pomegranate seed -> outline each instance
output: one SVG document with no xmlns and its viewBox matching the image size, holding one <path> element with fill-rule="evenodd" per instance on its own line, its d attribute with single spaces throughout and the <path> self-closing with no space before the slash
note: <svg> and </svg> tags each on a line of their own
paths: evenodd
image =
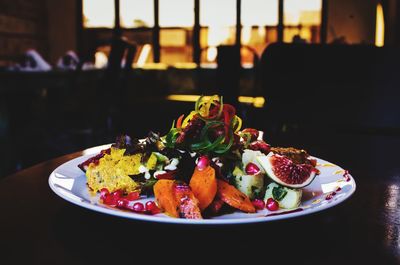
<svg viewBox="0 0 400 265">
<path fill-rule="evenodd" d="M 126 197 L 127 200 L 130 201 L 134 201 L 139 199 L 140 197 L 140 193 L 138 192 L 130 192 Z"/>
<path fill-rule="evenodd" d="M 259 199 L 256 199 L 252 201 L 252 203 L 257 210 L 261 210 L 264 209 L 265 205 L 264 201 Z"/>
<path fill-rule="evenodd" d="M 348 169 L 347 171 L 346 169 L 343 175 L 344 178 L 346 182 L 349 182 L 351 179 Z"/>
<path fill-rule="evenodd" d="M 145 206 L 145 210 L 149 213 L 151 214 L 155 214 L 160 213 L 160 210 L 154 201 L 150 201 L 146 202 Z"/>
<path fill-rule="evenodd" d="M 103 203 L 109 206 L 115 207 L 116 205 L 117 207 L 117 202 L 119 198 L 113 195 L 113 194 L 109 194 L 103 199 Z"/>
<path fill-rule="evenodd" d="M 327 200 L 331 200 L 336 194 L 336 192 L 333 192 L 329 194 L 324 198 Z"/>
<path fill-rule="evenodd" d="M 121 198 L 123 195 L 123 194 L 122 190 L 117 190 L 113 192 L 112 191 L 111 195 L 117 198 Z"/>
<path fill-rule="evenodd" d="M 341 187 L 337 187 L 336 192 L 340 192 L 341 191 Z"/>
<path fill-rule="evenodd" d="M 270 198 L 267 200 L 266 207 L 269 211 L 275 211 L 279 209 L 279 205 L 277 201 L 276 201 L 272 198 Z"/>
<path fill-rule="evenodd" d="M 143 204 L 139 202 L 138 202 L 134 204 L 132 208 L 133 211 L 138 212 L 143 212 L 144 210 L 145 209 Z"/>
<path fill-rule="evenodd" d="M 117 207 L 120 208 L 127 208 L 127 207 L 129 203 L 129 201 L 127 199 L 123 198 L 119 198 L 117 201 Z"/>
<path fill-rule="evenodd" d="M 248 163 L 245 168 L 246 174 L 251 175 L 255 175 L 259 173 L 260 171 L 260 169 L 256 164 L 252 163 Z"/>
<path fill-rule="evenodd" d="M 197 167 L 199 170 L 203 170 L 209 166 L 210 162 L 209 158 L 206 156 L 204 155 L 200 157 L 199 158 L 197 162 Z"/>
<path fill-rule="evenodd" d="M 100 191 L 100 199 L 104 200 L 106 196 L 110 195 L 109 194 L 109 190 L 106 188 L 102 188 Z"/>
</svg>

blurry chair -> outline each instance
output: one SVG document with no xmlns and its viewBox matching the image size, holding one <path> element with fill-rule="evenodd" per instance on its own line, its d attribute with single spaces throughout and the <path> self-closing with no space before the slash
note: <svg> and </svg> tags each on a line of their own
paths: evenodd
<svg viewBox="0 0 400 265">
<path fill-rule="evenodd" d="M 266 99 L 265 114 L 265 123 L 269 125 L 270 130 L 294 129 L 299 130 L 319 130 L 368 131 L 389 128 L 400 128 L 399 106 L 394 99 L 399 97 L 400 76 L 397 72 L 400 67 L 400 54 L 397 48 L 378 48 L 373 46 L 359 45 L 329 45 L 307 44 L 272 44 L 266 48 L 262 56 L 260 69 L 263 93 Z"/>
<path fill-rule="evenodd" d="M 223 95 L 225 102 L 229 102 L 234 105 L 238 105 L 239 88 L 241 72 L 242 67 L 241 64 L 240 47 L 231 45 L 221 45 L 217 47 L 217 67 L 216 78 L 217 82 L 218 94 Z"/>
</svg>

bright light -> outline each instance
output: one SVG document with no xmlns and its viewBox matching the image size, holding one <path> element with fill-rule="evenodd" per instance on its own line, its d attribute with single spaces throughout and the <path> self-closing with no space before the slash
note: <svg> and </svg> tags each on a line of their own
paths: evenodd
<svg viewBox="0 0 400 265">
<path fill-rule="evenodd" d="M 115 13 L 114 0 L 83 0 L 83 5 L 84 27 L 90 28 L 91 27 L 100 27 L 113 28 L 115 24 Z"/>
<path fill-rule="evenodd" d="M 208 45 L 211 46 L 217 46 L 224 43 L 229 39 L 230 35 L 230 28 L 227 27 L 223 27 L 213 26 L 208 28 Z"/>
<path fill-rule="evenodd" d="M 207 50 L 207 61 L 211 61 L 210 62 L 215 60 L 217 56 L 217 48 L 215 47 L 209 47 Z"/>
<path fill-rule="evenodd" d="M 120 20 L 121 26 L 125 28 L 140 27 L 154 27 L 154 1 L 144 0 L 120 0 Z"/>
<path fill-rule="evenodd" d="M 265 26 L 276 26 L 278 23 L 278 0 L 245 0 L 241 2 L 241 22 L 243 26 L 252 26 L 256 25 Z"/>
<path fill-rule="evenodd" d="M 143 67 L 145 64 L 150 53 L 151 49 L 151 45 L 149 44 L 145 44 L 142 49 L 138 58 L 138 60 L 136 66 L 139 67 Z"/>
<path fill-rule="evenodd" d="M 244 26 L 242 29 L 241 40 L 242 44 L 247 45 L 249 44 L 251 39 L 252 27 L 250 26 Z"/>
<path fill-rule="evenodd" d="M 379 3 L 378 3 L 376 11 L 376 28 L 375 41 L 375 45 L 378 47 L 383 47 L 384 45 L 384 33 L 385 29 L 384 20 L 384 15 L 382 5 Z"/>
<path fill-rule="evenodd" d="M 300 25 L 298 24 L 306 25 L 320 25 L 321 16 L 320 15 L 322 7 L 322 0 L 284 0 L 284 25 Z"/>
<path fill-rule="evenodd" d="M 106 54 L 103 52 L 99 51 L 95 53 L 95 67 L 101 69 L 99 68 L 104 68 L 106 67 L 108 62 L 108 58 Z"/>
<path fill-rule="evenodd" d="M 159 23 L 161 27 L 192 27 L 194 24 L 194 1 L 190 0 L 159 0 Z"/>
<path fill-rule="evenodd" d="M 236 0 L 200 0 L 200 22 L 201 26 L 209 26 L 228 27 L 236 25 Z"/>
</svg>

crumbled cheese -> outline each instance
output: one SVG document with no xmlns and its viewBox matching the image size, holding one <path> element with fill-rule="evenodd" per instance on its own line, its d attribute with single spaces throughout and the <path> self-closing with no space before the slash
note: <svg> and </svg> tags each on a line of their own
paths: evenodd
<svg viewBox="0 0 400 265">
<path fill-rule="evenodd" d="M 145 166 L 141 165 L 140 164 L 138 171 L 139 169 L 139 173 L 143 173 L 148 172 L 148 170 Z"/>
<path fill-rule="evenodd" d="M 173 158 L 170 163 L 170 164 L 164 167 L 165 170 L 176 170 L 177 168 L 176 166 L 179 164 L 179 160 L 177 158 Z"/>
<path fill-rule="evenodd" d="M 159 171 L 154 172 L 153 176 L 156 178 L 158 177 L 156 176 L 163 174 L 167 173 L 167 172 L 163 170 L 159 170 Z"/>
</svg>

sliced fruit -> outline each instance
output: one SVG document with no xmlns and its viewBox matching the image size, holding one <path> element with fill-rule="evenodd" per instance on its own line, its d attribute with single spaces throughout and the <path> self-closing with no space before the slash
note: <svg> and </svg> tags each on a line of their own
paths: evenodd
<svg viewBox="0 0 400 265">
<path fill-rule="evenodd" d="M 243 193 L 237 189 L 233 186 L 224 181 L 220 180 L 217 180 L 218 184 L 217 185 L 218 187 L 217 194 L 221 200 L 232 207 L 248 213 L 252 213 L 257 212 L 255 208 L 248 197 Z"/>
<path fill-rule="evenodd" d="M 196 167 L 194 172 L 191 178 L 189 186 L 190 186 L 195 196 L 199 201 L 199 205 L 201 210 L 205 209 L 210 205 L 214 198 L 217 192 L 217 182 L 214 168 L 208 166 L 202 170 L 199 169 L 199 167 Z"/>
<path fill-rule="evenodd" d="M 264 200 L 267 204 L 268 199 L 272 198 L 273 199 L 278 202 L 280 208 L 286 209 L 290 209 L 297 208 L 300 204 L 301 202 L 302 192 L 301 190 L 291 189 L 279 185 L 275 183 L 270 183 L 267 187 L 265 195 Z"/>
<path fill-rule="evenodd" d="M 157 203 L 161 210 L 165 212 L 168 215 L 175 218 L 200 219 L 202 218 L 198 200 L 196 198 L 188 185 L 179 183 L 173 180 L 161 179 L 163 180 L 158 180 L 154 187 L 154 193 Z"/>
<path fill-rule="evenodd" d="M 270 153 L 266 156 L 257 156 L 257 159 L 269 177 L 275 182 L 281 185 L 291 188 L 300 188 L 304 187 L 308 185 L 312 182 L 316 175 L 317 170 L 310 164 L 296 164 L 291 160 L 288 157 L 277 154 Z"/>
<path fill-rule="evenodd" d="M 201 211 L 199 207 L 199 202 L 198 200 L 193 193 L 191 189 L 187 184 L 183 184 L 175 183 L 174 190 L 176 200 L 179 204 L 179 215 L 181 218 L 192 219 L 202 219 Z"/>
<path fill-rule="evenodd" d="M 264 183 L 264 174 L 259 174 L 255 175 L 248 175 L 236 176 L 235 179 L 235 185 L 238 190 L 242 192 L 246 195 L 252 200 L 256 197 L 255 195 L 262 190 Z"/>
<path fill-rule="evenodd" d="M 161 210 L 165 212 L 168 215 L 172 217 L 178 218 L 179 216 L 179 203 L 176 198 L 174 189 L 175 185 L 175 184 L 174 180 L 172 180 L 163 179 L 157 181 L 153 188 L 156 201 Z"/>
<path fill-rule="evenodd" d="M 265 156 L 264 154 L 259 151 L 254 151 L 249 149 L 245 149 L 242 155 L 242 160 L 244 168 L 245 167 L 250 163 L 254 163 L 255 165 L 259 167 L 262 173 L 265 173 L 260 163 L 256 158 L 259 156 Z"/>
</svg>

